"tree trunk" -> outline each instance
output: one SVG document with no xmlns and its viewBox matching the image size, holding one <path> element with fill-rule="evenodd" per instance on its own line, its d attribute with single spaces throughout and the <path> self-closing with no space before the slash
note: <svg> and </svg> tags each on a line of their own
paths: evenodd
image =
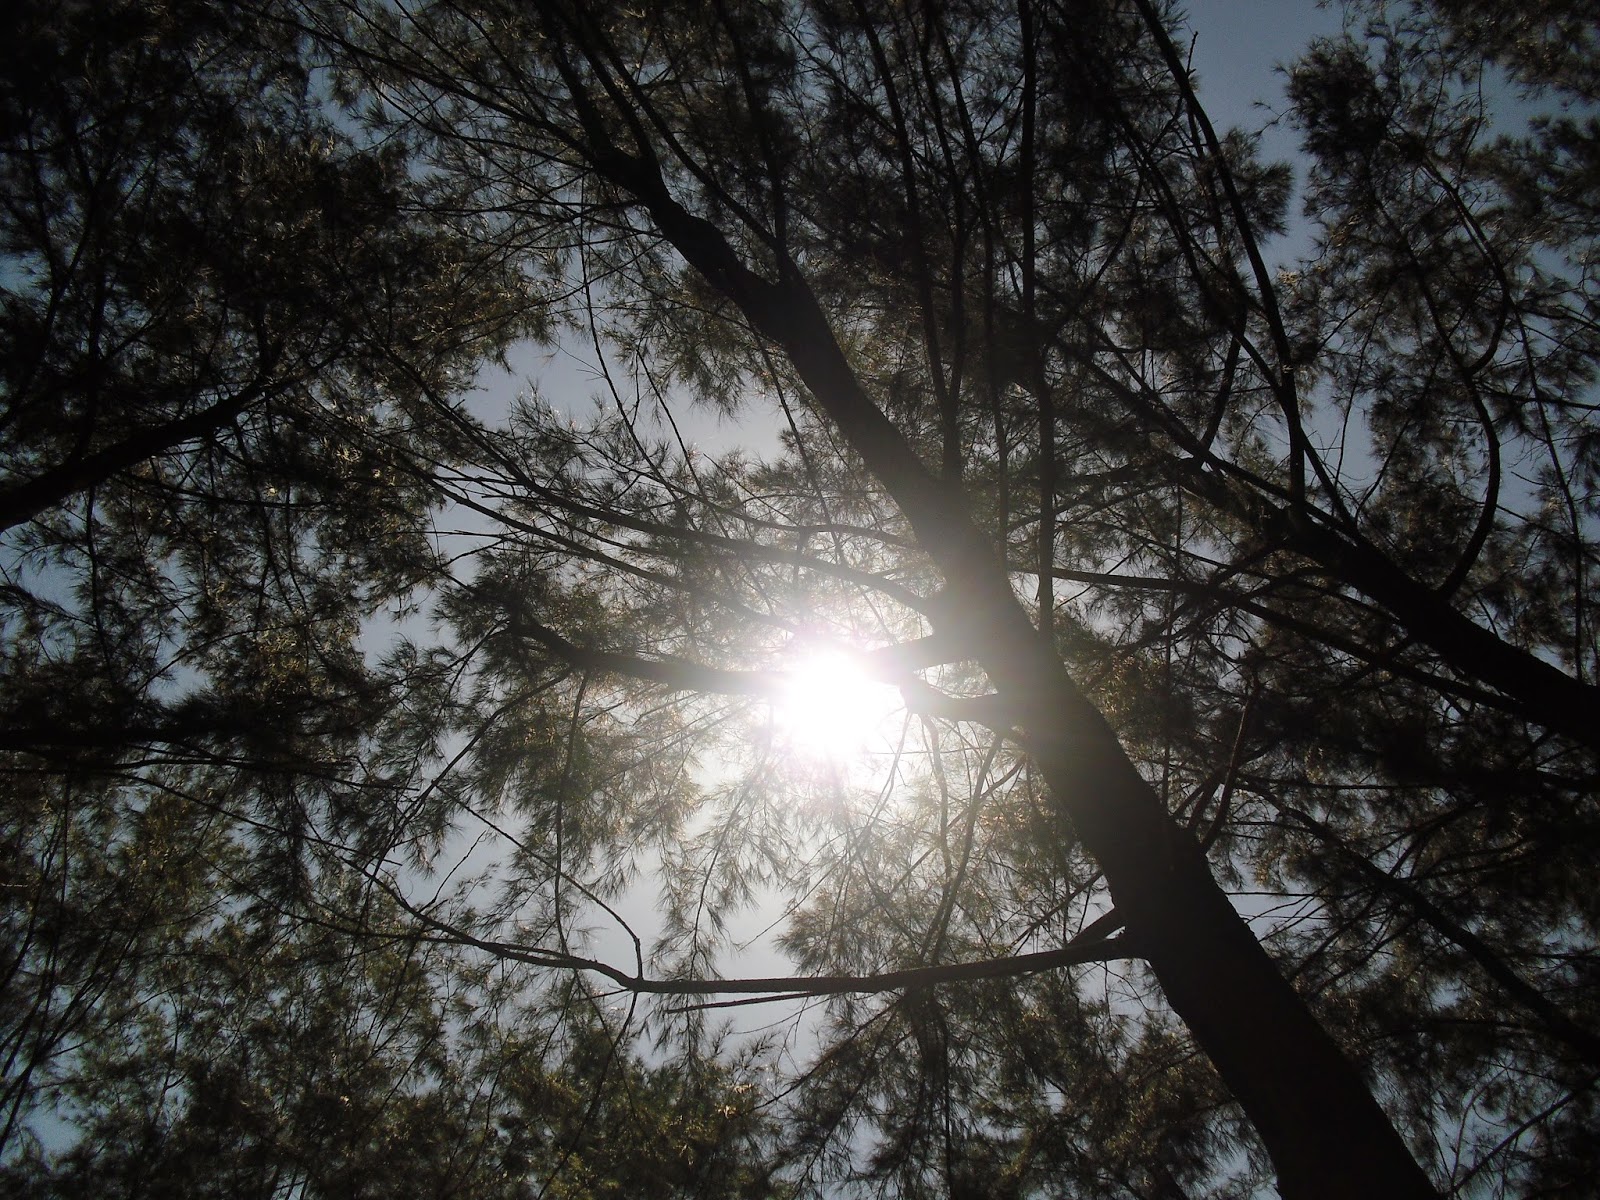
<svg viewBox="0 0 1600 1200">
<path fill-rule="evenodd" d="M 1291 1200 L 1346 1200 L 1350 1197 L 1437 1197 L 1436 1192 L 1356 1070 L 1281 974 L 1214 880 L 1200 846 L 1170 815 L 1127 757 L 1110 727 L 1068 675 L 1053 647 L 1029 622 L 994 551 L 974 524 L 959 489 L 935 478 L 860 385 L 832 333 L 821 306 L 791 262 L 774 284 L 748 268 L 715 225 L 687 211 L 672 197 L 654 161 L 622 151 L 608 140 L 588 105 L 579 99 L 597 171 L 635 197 L 685 260 L 737 306 L 754 328 L 781 348 L 821 408 L 897 503 L 946 581 L 940 630 L 983 667 L 1011 710 L 1023 714 L 1024 735 L 1058 805 L 1104 870 L 1112 896 L 1178 1016 L 1186 1023 L 1261 1136 L 1278 1174 L 1280 1192 Z"/>
<path fill-rule="evenodd" d="M 780 342 L 821 406 L 890 491 L 950 585 L 945 597 L 951 631 L 1023 719 L 1028 743 L 1057 802 L 1105 871 L 1112 896 L 1166 993 L 1262 1136 L 1287 1198 L 1437 1195 L 1357 1072 L 1282 976 L 1214 880 L 1198 843 L 1172 819 L 1127 757 L 1105 720 L 1067 675 L 1055 653 L 1030 625 L 990 548 L 970 521 L 961 498 L 927 473 L 903 439 L 859 387 L 811 295 L 797 284 L 768 288 L 733 261 L 730 248 L 685 239 L 678 249 L 731 295 L 762 332 Z M 678 208 L 662 225 L 706 237 L 710 229 Z"/>
</svg>

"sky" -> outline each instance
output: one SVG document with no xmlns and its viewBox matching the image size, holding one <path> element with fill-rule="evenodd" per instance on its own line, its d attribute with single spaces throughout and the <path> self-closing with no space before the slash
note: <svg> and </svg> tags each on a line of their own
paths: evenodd
<svg viewBox="0 0 1600 1200">
<path fill-rule="evenodd" d="M 1313 37 L 1337 33 L 1342 24 L 1340 9 L 1297 0 L 1287 3 L 1270 0 L 1196 0 L 1186 6 L 1195 39 L 1192 56 L 1199 79 L 1201 97 L 1215 121 L 1258 126 L 1283 106 L 1283 77 L 1279 69 L 1288 64 Z M 1286 138 L 1277 152 L 1285 155 L 1293 150 L 1293 141 Z M 1268 109 L 1251 112 L 1256 102 L 1264 102 Z"/>
<path fill-rule="evenodd" d="M 1192 55 L 1201 102 L 1219 130 L 1230 125 L 1262 132 L 1261 150 L 1265 158 L 1294 162 L 1298 147 L 1295 132 L 1282 116 L 1286 105 L 1284 68 L 1316 37 L 1338 34 L 1342 26 L 1341 8 L 1298 0 L 1280 4 L 1269 0 L 1197 0 L 1186 7 L 1194 36 Z M 1309 242 L 1295 237 L 1293 220 L 1300 212 L 1299 196 L 1290 203 L 1291 233 L 1264 248 L 1274 265 L 1286 264 L 1309 249 Z M 1302 171 L 1295 169 L 1297 187 L 1304 180 Z"/>
</svg>

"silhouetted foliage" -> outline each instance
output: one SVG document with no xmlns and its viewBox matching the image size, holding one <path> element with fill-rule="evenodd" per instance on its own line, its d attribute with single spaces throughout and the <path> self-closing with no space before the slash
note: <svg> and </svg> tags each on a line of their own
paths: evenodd
<svg viewBox="0 0 1600 1200">
<path fill-rule="evenodd" d="M 771 0 L 715 4 L 262 2 L 27 11 L 5 100 L 6 700 L 7 1170 L 33 1193 L 898 1195 L 1299 1196 L 1562 1193 L 1594 1177 L 1600 1046 L 1596 961 L 1597 521 L 1594 17 L 1580 6 L 1358 5 L 1286 73 L 1301 180 L 1204 112 L 1176 12 L 1151 0 L 983 5 Z M 809 749 L 785 716 L 785 688 L 824 649 L 842 650 L 897 698 L 842 746 Z M 467 401 L 475 370 L 522 337 L 588 367 Z M 736 451 L 702 449 L 715 418 L 753 435 Z M 1306 255 L 1282 262 L 1272 238 L 1294 230 Z"/>
</svg>

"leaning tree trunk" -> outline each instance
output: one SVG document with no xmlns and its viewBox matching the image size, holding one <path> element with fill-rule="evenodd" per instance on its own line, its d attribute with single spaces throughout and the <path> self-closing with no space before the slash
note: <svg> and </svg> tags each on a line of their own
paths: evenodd
<svg viewBox="0 0 1600 1200">
<path fill-rule="evenodd" d="M 1127 756 L 1110 727 L 1071 678 L 1013 595 L 1003 569 L 955 490 L 931 475 L 853 375 L 816 299 L 791 266 L 778 284 L 761 278 L 743 263 L 717 228 L 675 202 L 653 162 L 601 143 L 592 161 L 599 171 L 635 197 L 690 266 L 737 305 L 758 332 L 779 345 L 819 405 L 892 496 L 947 581 L 945 630 L 964 655 L 981 664 L 1019 722 L 1053 797 L 1102 867 L 1131 939 L 1153 969 L 1174 1011 L 1184 1020 L 1260 1134 L 1274 1164 L 1282 1194 L 1295 1200 L 1361 1196 L 1433 1196 L 1437 1193 L 1355 1068 L 1278 970 L 1215 881 L 1199 845 L 1167 812 Z"/>
</svg>

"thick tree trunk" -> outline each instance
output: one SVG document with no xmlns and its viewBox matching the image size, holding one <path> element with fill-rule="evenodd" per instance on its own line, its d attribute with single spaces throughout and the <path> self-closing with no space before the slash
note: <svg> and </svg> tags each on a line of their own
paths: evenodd
<svg viewBox="0 0 1600 1200">
<path fill-rule="evenodd" d="M 1286 1198 L 1437 1195 L 1357 1071 L 1286 981 L 1216 883 L 1198 843 L 1168 813 L 1128 758 L 1110 727 L 1066 673 L 1053 648 L 1031 627 L 992 551 L 969 519 L 960 499 L 922 470 L 905 443 L 857 386 L 814 305 L 806 319 L 790 304 L 786 349 L 820 402 L 890 489 L 948 582 L 946 629 L 985 670 L 1010 710 L 1021 713 L 1026 739 L 1058 805 L 1104 869 L 1114 902 L 1175 1010 L 1188 1026 L 1264 1139 Z"/>
<path fill-rule="evenodd" d="M 947 491 L 928 478 L 928 486 L 893 491 L 948 581 L 949 630 L 985 670 L 1010 710 L 1021 713 L 1027 743 L 1059 806 L 1105 871 L 1113 900 L 1177 1014 L 1183 1019 L 1261 1135 L 1276 1168 L 1281 1192 L 1291 1198 L 1437 1195 L 1360 1075 L 1296 994 L 1216 883 L 1196 839 L 1166 812 L 1154 790 L 1138 773 L 1105 720 L 1070 678 L 1050 645 L 1033 629 L 984 540 Z M 888 438 L 868 417 L 859 430 L 870 442 Z M 916 473 L 903 465 L 895 473 L 903 478 Z"/>
<path fill-rule="evenodd" d="M 1118 913 L 1150 964 L 1175 1012 L 1183 1019 L 1259 1132 L 1272 1158 L 1285 1198 L 1437 1195 L 1357 1071 L 1279 972 L 1216 883 L 1197 841 L 1167 814 L 1153 790 L 1135 770 L 1108 725 L 1026 627 L 994 606 L 973 637 L 982 639 L 978 657 L 1001 691 L 1022 698 L 1028 744 L 1058 804 L 1104 869 Z"/>
<path fill-rule="evenodd" d="M 1035 630 L 1011 590 L 1003 565 L 973 523 L 960 490 L 935 478 L 861 387 L 832 333 L 820 304 L 791 264 L 777 283 L 750 271 L 716 227 L 676 203 L 654 162 L 621 151 L 607 140 L 592 108 L 579 99 L 598 170 L 637 199 L 685 260 L 738 307 L 755 329 L 781 347 L 818 404 L 889 492 L 947 582 L 942 631 L 984 668 L 1012 711 L 1021 712 L 1028 743 L 1057 803 L 1105 871 L 1113 899 L 1166 994 L 1260 1134 L 1277 1170 L 1280 1190 L 1290 1200 L 1344 1200 L 1354 1196 L 1434 1197 L 1438 1195 L 1356 1070 L 1281 974 L 1214 880 L 1200 846 L 1170 816 L 1128 758 L 1108 724 L 1069 677 L 1053 647 Z"/>
</svg>

